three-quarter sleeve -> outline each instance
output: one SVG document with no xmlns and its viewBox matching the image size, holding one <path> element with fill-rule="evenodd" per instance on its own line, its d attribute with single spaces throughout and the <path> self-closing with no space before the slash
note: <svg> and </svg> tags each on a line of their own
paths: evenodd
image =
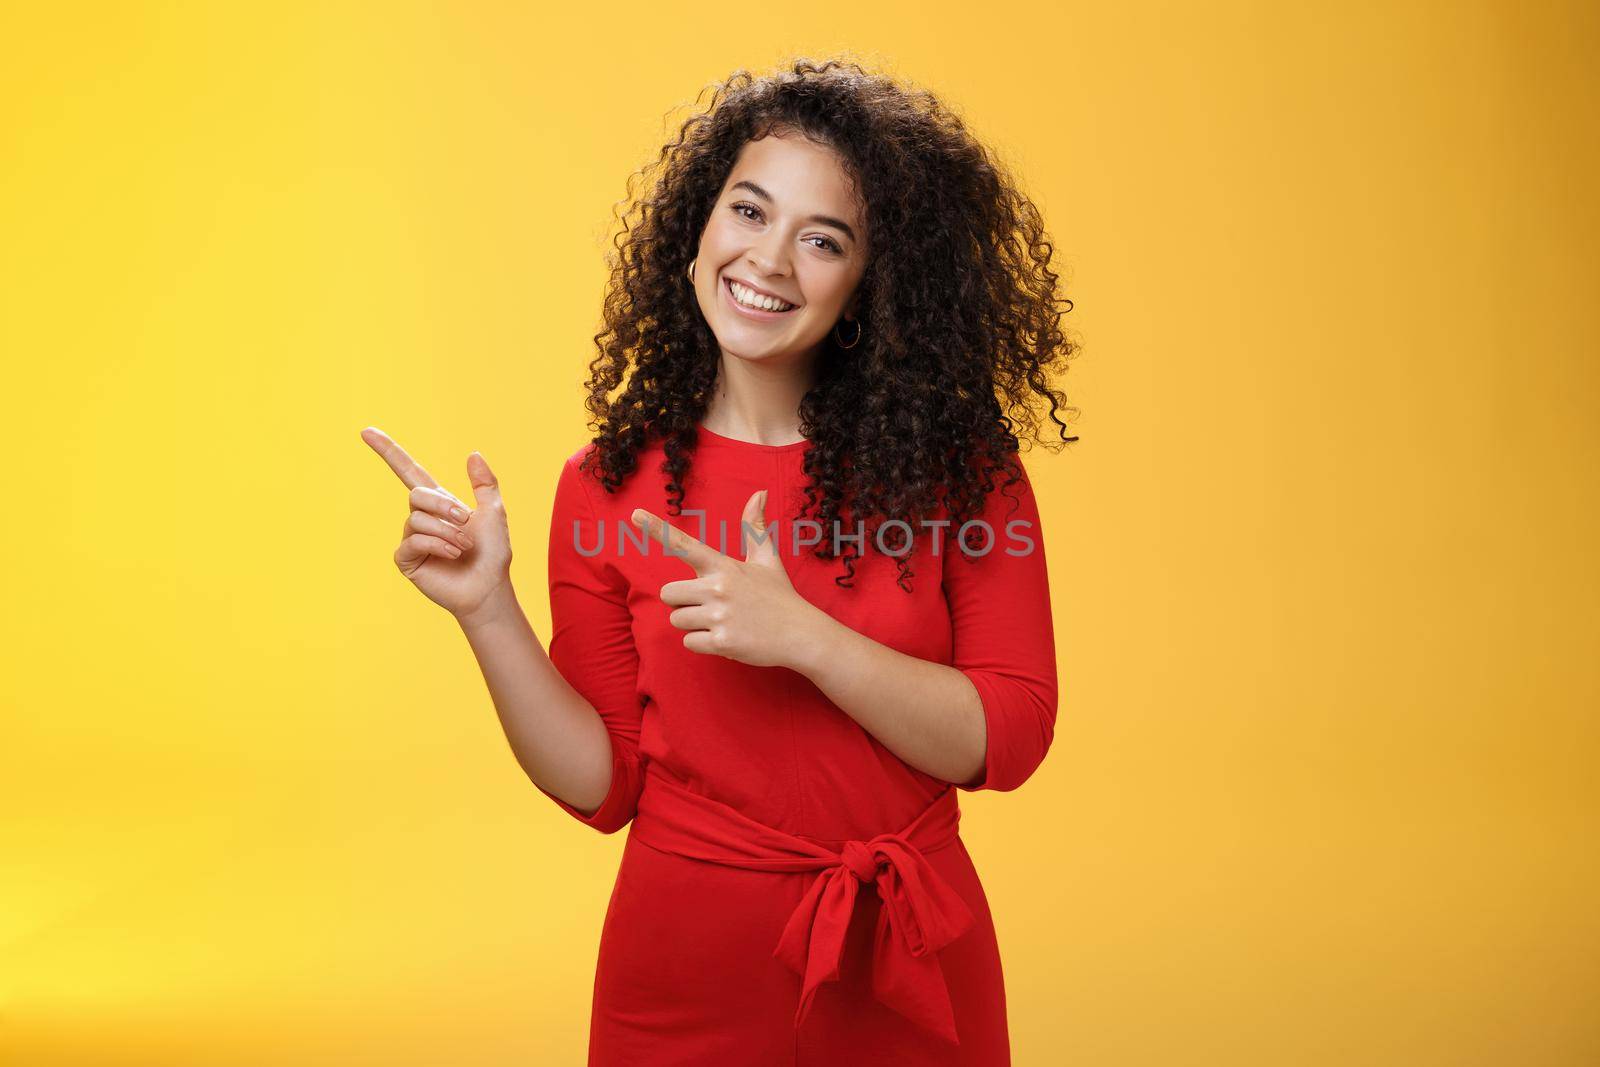
<svg viewBox="0 0 1600 1067">
<path fill-rule="evenodd" d="M 949 542 L 943 546 L 943 585 L 951 617 L 953 665 L 971 681 L 981 700 L 988 733 L 983 775 L 974 782 L 955 783 L 964 790 L 1014 790 L 1030 777 L 1043 760 L 1053 738 L 1058 696 L 1055 644 L 1044 543 L 1036 500 L 1021 459 L 1013 457 L 1020 480 L 1005 487 L 1006 475 L 1001 471 L 979 517 L 989 528 L 972 524 L 962 542 L 956 541 L 961 525 L 948 528 Z M 963 559 L 961 542 L 967 546 L 972 557 Z"/>
<path fill-rule="evenodd" d="M 605 530 L 605 549 L 596 551 L 601 533 L 589 487 L 582 482 L 591 476 L 578 468 L 584 449 L 565 463 L 555 490 L 549 542 L 548 578 L 552 625 L 547 654 L 562 676 L 595 707 L 606 727 L 612 745 L 613 765 L 610 789 L 597 811 L 586 813 L 539 786 L 540 791 L 581 822 L 607 835 L 621 829 L 635 816 L 643 781 L 638 750 L 643 704 L 638 689 L 639 659 L 632 629 L 625 580 L 609 562 L 616 560 L 615 529 Z"/>
</svg>

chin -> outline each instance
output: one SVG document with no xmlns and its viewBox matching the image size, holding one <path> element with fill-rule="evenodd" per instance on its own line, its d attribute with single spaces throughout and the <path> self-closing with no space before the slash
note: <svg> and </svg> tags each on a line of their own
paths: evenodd
<svg viewBox="0 0 1600 1067">
<path fill-rule="evenodd" d="M 722 352 L 728 356 L 748 361 L 759 362 L 772 359 L 781 354 L 768 349 L 749 349 L 739 344 L 731 344 L 723 343 L 719 337 L 719 346 Z"/>
<path fill-rule="evenodd" d="M 790 360 L 797 357 L 798 351 L 789 349 L 749 348 L 739 343 L 725 344 L 719 337 L 718 342 L 721 350 L 725 355 L 750 362 L 769 362 Z"/>
</svg>

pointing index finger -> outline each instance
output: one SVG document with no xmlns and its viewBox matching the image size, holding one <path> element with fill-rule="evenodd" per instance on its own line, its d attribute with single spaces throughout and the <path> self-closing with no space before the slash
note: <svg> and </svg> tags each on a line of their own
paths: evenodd
<svg viewBox="0 0 1600 1067">
<path fill-rule="evenodd" d="M 408 488 L 425 487 L 435 489 L 441 488 L 429 473 L 384 432 L 369 426 L 361 432 L 362 439 L 378 453 Z"/>
<path fill-rule="evenodd" d="M 633 523 L 644 527 L 652 539 L 661 542 L 672 554 L 684 559 L 698 574 L 702 574 L 714 564 L 727 557 L 692 536 L 643 509 L 636 509 L 631 516 Z"/>
</svg>

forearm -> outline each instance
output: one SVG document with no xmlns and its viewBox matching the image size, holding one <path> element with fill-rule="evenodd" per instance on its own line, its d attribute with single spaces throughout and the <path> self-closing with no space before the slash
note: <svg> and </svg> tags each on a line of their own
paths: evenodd
<svg viewBox="0 0 1600 1067">
<path fill-rule="evenodd" d="M 471 615 L 457 618 L 480 667 L 506 737 L 519 764 L 534 784 L 589 814 L 598 809 L 611 787 L 612 749 L 606 726 L 594 708 L 557 670 L 535 634 L 513 592 L 508 591 Z"/>
<path fill-rule="evenodd" d="M 810 625 L 797 635 L 791 667 L 811 680 L 823 694 L 904 762 L 940 780 L 965 784 L 983 775 L 988 732 L 982 703 L 975 687 L 959 669 L 904 654 L 851 629 L 818 609 Z"/>
</svg>

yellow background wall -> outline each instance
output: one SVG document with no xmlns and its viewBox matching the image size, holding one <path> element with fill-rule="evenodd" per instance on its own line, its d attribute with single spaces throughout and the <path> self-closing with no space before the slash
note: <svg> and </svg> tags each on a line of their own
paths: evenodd
<svg viewBox="0 0 1600 1067">
<path fill-rule="evenodd" d="M 0 17 L 0 314 L 6 509 L 0 755 L 0 1063 L 13 1064 L 581 1064 L 598 932 L 622 842 L 578 826 L 536 792 L 512 761 L 465 640 L 392 566 L 406 491 L 357 435 L 377 424 L 463 494 L 467 453 L 480 448 L 505 485 L 521 596 L 542 638 L 548 505 L 561 462 L 585 439 L 579 387 L 597 321 L 611 205 L 702 87 L 736 69 L 846 49 L 943 94 L 1022 176 L 1057 237 L 1083 351 L 1066 380 L 1081 444 L 1028 460 L 1046 513 L 1064 699 L 1053 754 L 1020 793 L 965 797 L 964 833 L 990 891 L 1006 966 L 1016 1064 L 1105 1067 L 1588 1064 L 1600 1062 L 1597 813 L 1597 274 L 1595 6 L 1575 3 L 1223 3 L 578 5 L 535 15 L 531 5 L 9 5 Z"/>
</svg>

